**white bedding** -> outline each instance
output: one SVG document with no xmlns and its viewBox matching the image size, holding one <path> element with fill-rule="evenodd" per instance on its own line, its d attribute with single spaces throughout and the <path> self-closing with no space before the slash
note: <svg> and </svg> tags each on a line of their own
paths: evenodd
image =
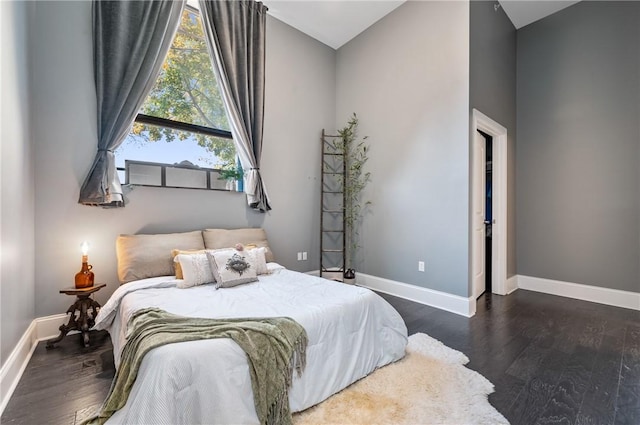
<svg viewBox="0 0 640 425">
<path fill-rule="evenodd" d="M 307 365 L 303 376 L 294 378 L 289 396 L 292 412 L 301 411 L 320 402 L 379 367 L 402 358 L 407 341 L 407 329 L 400 315 L 383 299 L 368 289 L 343 284 L 284 269 L 274 263 L 269 263 L 271 274 L 259 276 L 259 281 L 232 288 L 215 290 L 212 284 L 185 289 L 176 288 L 174 277 L 154 278 L 129 283 L 119 288 L 99 312 L 95 327 L 110 331 L 117 366 L 125 340 L 124 325 L 135 310 L 148 307 L 158 307 L 171 313 L 195 317 L 221 318 L 286 316 L 294 319 L 304 327 L 308 334 Z M 247 360 L 244 352 L 231 339 L 212 339 L 166 345 L 152 350 L 144 359 L 126 405 L 112 416 L 107 424 L 257 424 Z"/>
</svg>

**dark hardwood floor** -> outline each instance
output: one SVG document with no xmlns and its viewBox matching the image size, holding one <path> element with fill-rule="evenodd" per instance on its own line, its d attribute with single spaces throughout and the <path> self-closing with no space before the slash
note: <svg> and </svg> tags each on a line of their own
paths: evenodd
<svg viewBox="0 0 640 425">
<path fill-rule="evenodd" d="M 410 333 L 423 332 L 466 354 L 470 360 L 468 367 L 481 373 L 495 385 L 495 391 L 488 399 L 512 424 L 617 424 L 640 425 L 640 312 L 523 290 L 519 290 L 508 296 L 483 295 L 478 302 L 478 310 L 475 316 L 469 319 L 415 303 L 382 294 L 404 317 Z"/>
<path fill-rule="evenodd" d="M 91 347 L 84 349 L 81 334 L 68 335 L 52 349 L 47 350 L 44 342 L 39 342 L 21 379 L 0 420 L 0 424 L 49 425 L 73 425 L 76 421 L 76 412 L 78 417 L 78 423 L 90 413 L 86 409 L 103 403 L 115 372 L 111 340 L 106 331 L 90 333 Z"/>
<path fill-rule="evenodd" d="M 508 296 L 483 295 L 479 300 L 477 314 L 470 319 L 430 307 L 382 294 L 403 316 L 410 333 L 423 332 L 464 353 L 471 359 L 467 367 L 479 372 L 493 382 L 496 390 L 488 400 L 513 424 L 585 424 L 594 425 L 617 424 L 640 425 L 640 312 L 527 291 L 519 290 Z M 79 335 L 68 336 L 54 350 L 46 350 L 43 342 L 39 343 L 33 356 L 0 420 L 1 424 L 74 424 L 87 416 L 105 397 L 114 374 L 111 342 L 105 332 L 93 332 L 91 348 L 83 349 Z"/>
</svg>

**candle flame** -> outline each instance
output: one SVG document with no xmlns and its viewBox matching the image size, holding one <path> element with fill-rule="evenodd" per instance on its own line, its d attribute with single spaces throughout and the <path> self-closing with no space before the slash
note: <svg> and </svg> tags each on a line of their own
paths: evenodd
<svg viewBox="0 0 640 425">
<path fill-rule="evenodd" d="M 83 255 L 87 256 L 89 248 L 89 243 L 86 241 L 85 241 L 81 243 L 82 256 Z"/>
</svg>

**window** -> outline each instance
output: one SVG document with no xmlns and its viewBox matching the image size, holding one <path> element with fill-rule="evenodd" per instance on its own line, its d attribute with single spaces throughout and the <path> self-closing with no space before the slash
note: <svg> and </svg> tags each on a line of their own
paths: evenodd
<svg viewBox="0 0 640 425">
<path fill-rule="evenodd" d="M 223 102 L 212 66 L 204 36 L 200 15 L 197 9 L 187 5 L 182 15 L 181 22 L 155 85 L 149 94 L 137 116 L 131 132 L 115 153 L 120 180 L 126 183 L 155 186 L 180 187 L 211 189 L 230 189 L 224 180 L 241 182 L 242 171 L 239 165 Z"/>
</svg>

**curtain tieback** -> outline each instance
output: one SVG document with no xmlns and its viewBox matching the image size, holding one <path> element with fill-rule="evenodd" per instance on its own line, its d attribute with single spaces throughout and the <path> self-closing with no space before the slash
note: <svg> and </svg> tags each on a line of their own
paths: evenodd
<svg viewBox="0 0 640 425">
<path fill-rule="evenodd" d="M 258 171 L 261 169 L 259 168 L 249 168 L 248 171 L 252 171 L 253 170 Z"/>
<path fill-rule="evenodd" d="M 114 151 L 110 149 L 98 149 L 98 152 L 107 152 L 114 153 Z"/>
</svg>

